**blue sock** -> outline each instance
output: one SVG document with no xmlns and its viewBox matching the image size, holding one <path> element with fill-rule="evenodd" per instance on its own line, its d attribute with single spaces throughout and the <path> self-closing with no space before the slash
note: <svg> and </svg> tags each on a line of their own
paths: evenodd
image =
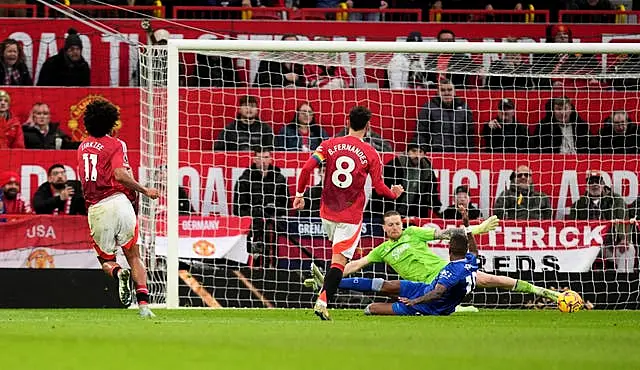
<svg viewBox="0 0 640 370">
<path fill-rule="evenodd" d="M 372 291 L 372 285 L 373 279 L 365 278 L 343 278 L 340 283 L 339 286 L 340 289 L 355 290 L 353 291 L 367 292 Z"/>
</svg>

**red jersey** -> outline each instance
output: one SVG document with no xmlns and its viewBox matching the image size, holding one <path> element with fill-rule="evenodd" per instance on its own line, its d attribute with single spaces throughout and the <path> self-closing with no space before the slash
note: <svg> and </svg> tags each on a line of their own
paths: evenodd
<svg viewBox="0 0 640 370">
<path fill-rule="evenodd" d="M 371 145 L 354 136 L 345 136 L 329 139 L 321 143 L 312 156 L 318 161 L 324 161 L 326 165 L 321 201 L 320 216 L 327 220 L 341 223 L 358 224 L 362 221 L 365 202 L 364 186 L 369 174 L 376 192 L 384 196 L 393 199 L 396 197 L 384 183 L 382 176 L 382 165 L 379 155 Z M 297 192 L 303 192 L 306 185 L 303 171 Z"/>
<path fill-rule="evenodd" d="M 123 167 L 130 171 L 130 167 L 128 162 L 126 145 L 123 141 L 107 135 L 100 138 L 88 137 L 82 142 L 77 151 L 78 167 L 78 177 L 82 184 L 83 192 L 86 202 L 87 207 L 98 203 L 99 201 L 117 193 L 123 193 L 131 200 L 134 193 L 115 180 L 114 169 Z"/>
</svg>

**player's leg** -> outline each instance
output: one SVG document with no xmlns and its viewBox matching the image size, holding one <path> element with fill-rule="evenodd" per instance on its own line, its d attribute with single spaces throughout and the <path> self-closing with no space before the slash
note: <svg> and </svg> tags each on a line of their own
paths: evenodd
<svg viewBox="0 0 640 370">
<path fill-rule="evenodd" d="M 398 281 L 384 281 L 379 292 L 388 296 L 396 297 L 399 296 L 405 297 L 413 299 L 422 296 L 427 288 L 427 284 L 413 282 L 404 280 Z M 414 307 L 410 307 L 401 302 L 394 302 L 392 303 L 373 303 L 368 305 L 364 311 L 365 315 L 387 315 L 408 316 L 412 316 L 421 312 L 419 305 Z"/>
<path fill-rule="evenodd" d="M 478 271 L 476 281 L 478 287 L 487 288 L 499 288 L 516 292 L 529 293 L 544 297 L 557 302 L 559 293 L 542 287 L 537 286 L 523 280 L 518 280 L 505 276 L 499 276 Z"/>
<path fill-rule="evenodd" d="M 135 244 L 136 240 L 133 245 L 123 246 L 123 252 L 130 266 L 131 266 L 132 276 L 136 289 L 136 297 L 139 308 L 139 313 L 141 317 L 155 317 L 155 315 L 149 308 L 149 294 L 147 286 L 147 280 L 146 269 L 139 253 L 139 245 Z"/>
<path fill-rule="evenodd" d="M 130 267 L 136 290 L 136 297 L 138 304 L 140 317 L 156 317 L 149 308 L 149 295 L 147 285 L 146 269 L 140 256 L 139 247 L 137 244 L 138 238 L 138 226 L 135 213 L 129 201 L 125 199 L 127 204 L 122 204 L 122 211 L 118 214 L 119 218 L 119 230 L 116 236 L 116 243 L 120 245 Z"/>
<path fill-rule="evenodd" d="M 327 308 L 328 303 L 332 302 L 343 274 L 344 267 L 349 259 L 352 258 L 356 248 L 360 240 L 360 235 L 362 224 L 354 225 L 355 224 L 337 223 L 322 219 L 323 225 L 332 243 L 332 259 L 330 268 L 325 277 L 323 287 L 314 306 L 314 312 L 323 320 L 330 320 Z"/>
<path fill-rule="evenodd" d="M 129 269 L 123 269 L 116 261 L 116 251 L 117 247 L 116 242 L 117 217 L 114 217 L 114 209 L 118 208 L 113 204 L 113 200 L 105 200 L 105 201 L 92 206 L 88 209 L 88 219 L 92 242 L 92 246 L 95 250 L 98 256 L 103 272 L 108 276 L 112 277 L 118 282 L 119 288 L 119 296 L 121 303 L 125 306 L 130 306 L 132 299 L 129 283 L 130 273 Z"/>
</svg>

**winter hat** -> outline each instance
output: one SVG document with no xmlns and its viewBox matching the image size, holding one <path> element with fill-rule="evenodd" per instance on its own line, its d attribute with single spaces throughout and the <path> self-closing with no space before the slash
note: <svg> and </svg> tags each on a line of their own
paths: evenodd
<svg viewBox="0 0 640 370">
<path fill-rule="evenodd" d="M 68 33 L 66 40 L 65 39 L 64 50 L 66 51 L 73 46 L 77 46 L 82 50 L 83 46 L 82 42 L 78 33 L 75 29 L 71 28 L 70 28 L 67 33 Z"/>
<path fill-rule="evenodd" d="M 14 181 L 20 183 L 20 177 L 18 173 L 11 171 L 5 171 L 1 173 L 0 174 L 0 187 L 3 187 L 10 182 Z"/>
</svg>

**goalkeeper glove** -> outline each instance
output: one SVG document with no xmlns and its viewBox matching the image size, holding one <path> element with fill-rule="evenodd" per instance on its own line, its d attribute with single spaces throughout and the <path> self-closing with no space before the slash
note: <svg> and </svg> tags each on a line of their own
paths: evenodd
<svg viewBox="0 0 640 370">
<path fill-rule="evenodd" d="M 494 215 L 489 218 L 485 220 L 480 224 L 479 225 L 471 226 L 471 230 L 473 235 L 475 235 L 487 233 L 496 229 L 499 224 L 499 220 L 497 216 Z"/>
</svg>

